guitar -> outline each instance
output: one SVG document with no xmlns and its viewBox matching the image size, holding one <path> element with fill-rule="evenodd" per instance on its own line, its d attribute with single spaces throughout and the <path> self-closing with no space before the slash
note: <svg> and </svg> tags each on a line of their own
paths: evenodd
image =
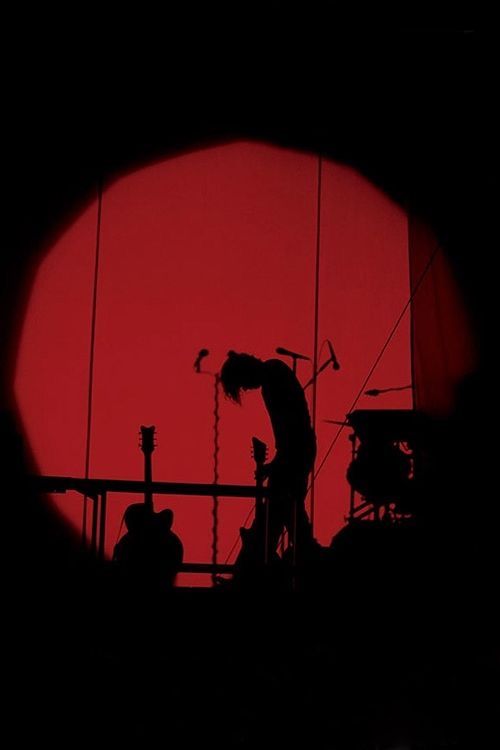
<svg viewBox="0 0 500 750">
<path fill-rule="evenodd" d="M 151 489 L 152 475 L 152 455 L 156 446 L 155 437 L 155 426 L 140 426 L 141 438 L 140 446 L 144 456 L 144 481 L 146 486 L 144 496 L 144 507 L 148 521 L 147 542 L 150 546 L 150 552 L 164 583 L 170 585 L 174 584 L 176 574 L 182 563 L 183 557 L 183 546 L 181 541 L 171 530 L 173 518 L 172 509 L 166 508 L 157 512 L 154 511 L 153 496 Z"/>
<path fill-rule="evenodd" d="M 123 566 L 123 570 L 137 582 L 147 585 L 172 587 L 183 560 L 183 546 L 181 540 L 171 530 L 173 519 L 173 511 L 167 508 L 155 513 L 153 503 L 152 484 L 152 454 L 155 448 L 155 427 L 140 426 L 141 439 L 140 446 L 144 456 L 144 477 L 145 487 L 143 503 L 134 503 L 127 508 L 124 515 L 127 532 L 115 546 L 113 559 Z"/>
</svg>

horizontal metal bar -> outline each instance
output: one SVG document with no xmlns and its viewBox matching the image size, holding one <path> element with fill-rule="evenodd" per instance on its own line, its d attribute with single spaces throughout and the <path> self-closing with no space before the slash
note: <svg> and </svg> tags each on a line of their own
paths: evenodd
<svg viewBox="0 0 500 750">
<path fill-rule="evenodd" d="M 234 570 L 234 565 L 226 564 L 200 563 L 183 563 L 180 568 L 180 572 L 185 573 L 185 572 L 194 573 L 232 573 Z"/>
<path fill-rule="evenodd" d="M 104 493 L 120 493 L 143 494 L 147 491 L 159 495 L 174 495 L 218 497 L 248 498 L 265 497 L 268 493 L 267 488 L 258 488 L 254 485 L 160 482 L 154 481 L 150 483 L 134 480 L 100 479 L 96 478 L 90 479 L 72 477 L 32 475 L 29 480 L 33 487 L 39 491 L 51 493 L 64 493 L 68 491 L 75 491 L 87 496 L 93 496 Z"/>
</svg>

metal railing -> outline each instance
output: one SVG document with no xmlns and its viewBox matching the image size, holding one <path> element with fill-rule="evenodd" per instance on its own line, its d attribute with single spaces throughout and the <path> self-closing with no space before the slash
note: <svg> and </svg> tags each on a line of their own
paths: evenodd
<svg viewBox="0 0 500 750">
<path fill-rule="evenodd" d="M 267 488 L 250 485 L 168 482 L 94 478 L 88 479 L 76 477 L 36 475 L 29 477 L 29 483 L 38 492 L 53 494 L 63 494 L 69 491 L 74 491 L 93 501 L 91 524 L 90 551 L 103 561 L 105 555 L 106 521 L 108 496 L 114 493 L 127 494 L 139 494 L 143 496 L 148 492 L 157 495 L 191 496 L 210 497 L 216 496 L 236 499 L 245 498 L 257 499 L 266 497 L 268 493 Z M 181 572 L 222 573 L 229 573 L 233 570 L 233 565 L 206 563 L 183 563 Z"/>
</svg>

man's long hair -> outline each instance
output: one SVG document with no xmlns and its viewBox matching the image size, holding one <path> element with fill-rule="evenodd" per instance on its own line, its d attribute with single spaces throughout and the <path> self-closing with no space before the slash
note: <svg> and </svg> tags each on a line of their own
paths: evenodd
<svg viewBox="0 0 500 750">
<path fill-rule="evenodd" d="M 252 355 L 245 353 L 238 353 L 233 351 L 229 351 L 226 360 L 223 365 L 220 372 L 220 379 L 225 395 L 234 402 L 241 405 L 241 393 L 242 387 L 246 380 L 247 373 L 255 368 L 256 363 L 260 363 L 262 361 Z"/>
</svg>

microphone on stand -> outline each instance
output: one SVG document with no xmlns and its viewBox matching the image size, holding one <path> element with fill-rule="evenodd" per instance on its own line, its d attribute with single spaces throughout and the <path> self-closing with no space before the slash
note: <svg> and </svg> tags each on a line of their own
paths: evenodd
<svg viewBox="0 0 500 750">
<path fill-rule="evenodd" d="M 295 359 L 299 359 L 310 360 L 310 357 L 291 351 L 281 347 L 278 347 L 275 349 L 276 353 L 287 356 L 289 356 Z"/>
<path fill-rule="evenodd" d="M 193 366 L 196 372 L 200 374 L 201 364 L 201 360 L 209 354 L 209 350 L 207 349 L 201 349 L 198 354 L 195 361 Z"/>
<path fill-rule="evenodd" d="M 375 397 L 383 393 L 394 391 L 400 391 L 409 389 L 413 388 L 411 384 L 409 385 L 396 387 L 392 387 L 380 389 L 371 389 L 364 392 L 364 395 Z"/>
<path fill-rule="evenodd" d="M 340 369 L 340 365 L 337 359 L 332 345 L 330 341 L 331 340 L 327 340 L 327 344 L 330 352 L 330 355 L 333 367 L 334 370 L 338 370 Z"/>
</svg>

